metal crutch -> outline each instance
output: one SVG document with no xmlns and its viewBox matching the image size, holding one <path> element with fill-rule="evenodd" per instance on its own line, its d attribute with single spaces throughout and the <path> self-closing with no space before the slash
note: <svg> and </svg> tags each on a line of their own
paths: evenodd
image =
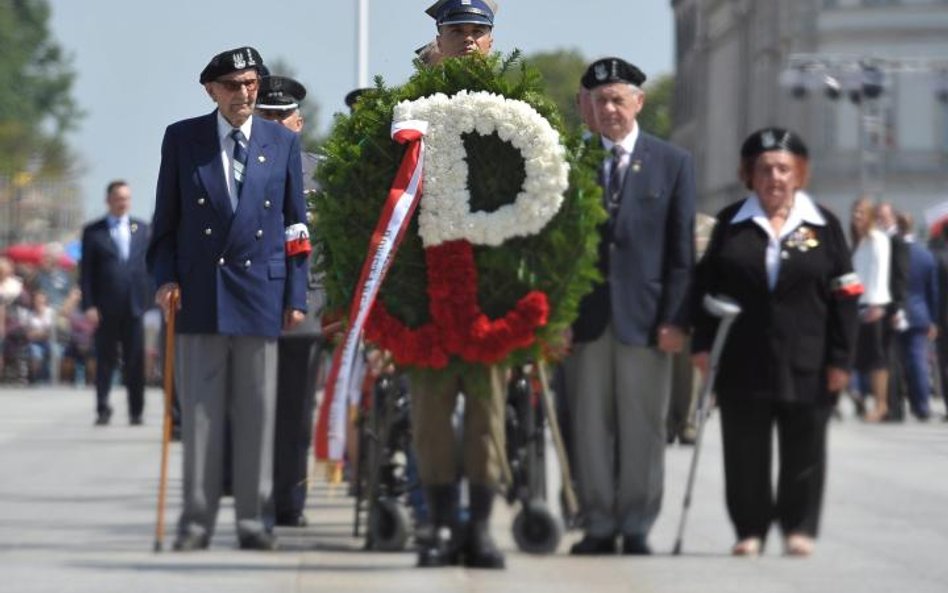
<svg viewBox="0 0 948 593">
<path fill-rule="evenodd" d="M 154 547 L 155 552 L 161 552 L 164 532 L 164 515 L 167 485 L 167 473 L 169 450 L 172 428 L 173 384 L 175 321 L 179 294 L 176 289 L 170 296 L 167 316 L 163 368 L 164 406 L 162 434 L 161 460 Z"/>
<path fill-rule="evenodd" d="M 696 408 L 697 433 L 684 496 L 682 513 L 678 528 L 677 536 L 672 555 L 679 555 L 682 549 L 684 532 L 687 516 L 691 503 L 691 498 L 701 447 L 705 423 L 708 413 L 708 406 L 714 382 L 717 372 L 719 359 L 731 325 L 741 311 L 740 305 L 728 299 L 705 295 L 702 303 L 705 310 L 713 316 L 720 319 L 710 354 L 709 369 L 700 393 Z"/>
</svg>

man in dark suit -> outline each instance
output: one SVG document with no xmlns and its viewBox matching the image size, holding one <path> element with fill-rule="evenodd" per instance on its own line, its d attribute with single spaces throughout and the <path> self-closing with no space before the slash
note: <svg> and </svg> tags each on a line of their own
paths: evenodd
<svg viewBox="0 0 948 593">
<path fill-rule="evenodd" d="M 320 277 L 310 268 L 308 276 L 307 305 L 309 310 L 305 320 L 295 328 L 282 332 L 278 342 L 278 366 L 273 501 L 277 526 L 302 527 L 307 524 L 304 512 L 307 488 L 307 472 L 310 446 L 313 432 L 316 389 L 321 353 L 322 334 L 319 316 L 326 299 Z M 255 113 L 262 118 L 277 122 L 294 132 L 301 133 L 305 123 L 299 106 L 306 95 L 306 88 L 293 78 L 272 75 L 262 78 Z M 302 152 L 301 157 L 303 164 L 303 191 L 307 198 L 319 189 L 313 177 L 319 159 L 314 153 Z"/>
<path fill-rule="evenodd" d="M 253 116 L 263 62 L 257 50 L 245 46 L 215 55 L 198 78 L 217 107 L 213 113 L 173 124 L 166 129 L 158 179 L 152 239 L 147 256 L 158 287 L 156 301 L 167 314 L 174 294 L 180 294 L 175 357 L 175 377 L 182 408 L 182 440 L 184 447 L 183 502 L 175 550 L 206 549 L 212 536 L 221 494 L 225 425 L 228 419 L 233 437 L 233 490 L 240 549 L 272 550 L 276 548 L 269 498 L 271 493 L 277 362 L 277 339 L 282 329 L 296 326 L 305 316 L 309 242 L 303 199 L 299 137 L 282 126 Z"/>
<path fill-rule="evenodd" d="M 671 386 L 671 354 L 682 350 L 689 322 L 687 297 L 693 268 L 694 250 L 695 183 L 691 155 L 640 130 L 635 118 L 644 104 L 644 73 L 620 58 L 606 58 L 593 63 L 583 76 L 583 84 L 591 90 L 595 117 L 607 155 L 600 177 L 609 218 L 601 228 L 599 263 L 604 280 L 581 303 L 579 316 L 573 327 L 574 350 L 566 362 L 567 383 L 574 434 L 586 435 L 575 442 L 576 474 L 585 522 L 585 538 L 572 547 L 572 554 L 616 553 L 616 536 L 622 536 L 622 553 L 649 554 L 647 535 L 659 511 L 662 497 L 666 418 Z"/>
<path fill-rule="evenodd" d="M 937 231 L 933 231 L 930 239 L 929 246 L 935 258 L 938 274 L 938 306 L 936 310 L 937 333 L 936 346 L 937 385 L 940 392 L 935 394 L 942 397 L 948 410 L 948 366 L 944 363 L 948 362 L 948 223 L 941 221 L 936 223 Z M 948 414 L 943 418 L 948 422 Z"/>
<path fill-rule="evenodd" d="M 899 213 L 897 217 L 899 233 L 908 251 L 908 279 L 904 303 L 907 328 L 898 335 L 911 412 L 917 418 L 924 421 L 929 419 L 931 386 L 930 367 L 930 349 L 938 333 L 938 315 L 940 307 L 938 269 L 934 255 L 926 248 L 917 242 L 912 233 L 913 219 L 908 213 Z"/>
<path fill-rule="evenodd" d="M 81 306 L 89 320 L 96 325 L 95 344 L 97 361 L 96 372 L 96 425 L 108 425 L 113 412 L 108 399 L 120 343 L 125 383 L 128 395 L 128 412 L 131 425 L 141 425 L 144 402 L 144 336 L 143 315 L 151 302 L 151 284 L 145 264 L 145 255 L 149 239 L 149 228 L 145 222 L 128 215 L 132 197 L 130 187 L 125 181 L 118 180 L 108 183 L 106 197 L 108 215 L 87 225 L 83 230 L 80 274 Z"/>
</svg>

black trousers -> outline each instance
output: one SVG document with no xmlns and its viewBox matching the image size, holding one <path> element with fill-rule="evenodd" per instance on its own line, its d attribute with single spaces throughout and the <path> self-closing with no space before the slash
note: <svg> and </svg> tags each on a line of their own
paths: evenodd
<svg viewBox="0 0 948 593">
<path fill-rule="evenodd" d="M 131 418 L 141 417 L 144 405 L 144 329 L 142 316 L 125 313 L 107 313 L 100 310 L 100 323 L 95 335 L 95 343 L 97 364 L 96 369 L 96 413 L 106 413 L 109 408 L 109 394 L 113 375 L 117 361 L 119 345 L 121 344 L 124 380 L 128 396 L 128 413 Z"/>
<path fill-rule="evenodd" d="M 749 537 L 765 538 L 771 524 L 776 520 L 784 534 L 798 533 L 815 537 L 818 532 L 825 478 L 827 427 L 832 408 L 825 405 L 746 400 L 721 394 L 721 412 L 727 508 L 739 540 Z M 775 425 L 777 429 L 779 452 L 779 465 L 776 498 L 774 494 L 771 477 L 773 430 Z"/>
<path fill-rule="evenodd" d="M 274 509 L 277 516 L 302 513 L 305 505 L 308 455 L 314 427 L 314 407 L 322 340 L 317 336 L 280 337 L 278 344 L 278 374 L 274 457 Z"/>
</svg>

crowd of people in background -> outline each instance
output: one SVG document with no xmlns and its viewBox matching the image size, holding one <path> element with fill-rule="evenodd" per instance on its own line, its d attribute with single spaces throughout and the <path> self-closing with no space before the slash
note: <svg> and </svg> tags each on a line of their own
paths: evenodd
<svg viewBox="0 0 948 593">
<path fill-rule="evenodd" d="M 96 324 L 90 320 L 81 307 L 81 291 L 77 283 L 78 273 L 74 265 L 64 264 L 61 244 L 53 242 L 46 245 L 40 262 L 18 261 L 0 255 L 0 385 L 28 385 L 56 383 L 81 386 L 95 384 L 96 356 L 94 343 Z M 147 379 L 155 385 L 159 379 L 154 362 L 157 356 L 156 341 L 152 341 L 146 359 Z"/>
<path fill-rule="evenodd" d="M 948 327 L 948 231 L 943 224 L 930 228 L 927 247 L 916 238 L 914 218 L 908 213 L 898 211 L 891 202 L 876 202 L 864 195 L 852 203 L 850 237 L 854 269 L 866 289 L 860 300 L 860 325 L 854 376 L 848 392 L 854 404 L 857 415 L 869 422 L 899 422 L 905 419 L 906 408 L 917 419 L 924 421 L 931 418 L 931 396 L 944 398 L 946 338 Z M 867 405 L 870 396 L 873 404 Z"/>
</svg>

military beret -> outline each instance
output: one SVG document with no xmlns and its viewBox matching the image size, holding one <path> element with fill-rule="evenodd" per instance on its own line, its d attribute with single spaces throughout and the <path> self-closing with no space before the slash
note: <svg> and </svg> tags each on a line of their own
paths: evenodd
<svg viewBox="0 0 948 593">
<path fill-rule="evenodd" d="M 478 24 L 493 27 L 494 15 L 497 11 L 497 4 L 492 0 L 438 0 L 427 9 L 425 13 L 434 18 L 438 27 L 456 24 Z"/>
<path fill-rule="evenodd" d="M 256 108 L 268 110 L 291 110 L 297 108 L 306 95 L 306 89 L 300 82 L 288 77 L 271 75 L 261 78 L 256 104 Z"/>
<path fill-rule="evenodd" d="M 204 84 L 215 80 L 230 73 L 251 68 L 255 69 L 262 74 L 266 73 L 263 60 L 257 50 L 248 46 L 222 52 L 213 57 L 200 74 L 199 83 Z"/>
<path fill-rule="evenodd" d="M 772 151 L 786 151 L 806 159 L 808 158 L 808 150 L 802 139 L 793 132 L 782 128 L 768 127 L 754 132 L 743 142 L 741 149 L 741 159 L 755 157 L 765 152 Z"/>
<path fill-rule="evenodd" d="M 581 79 L 582 86 L 587 89 L 592 89 L 598 86 L 614 83 L 628 83 L 639 87 L 643 85 L 647 78 L 645 74 L 637 67 L 617 57 L 608 57 L 596 61 L 589 65 Z"/>
</svg>

